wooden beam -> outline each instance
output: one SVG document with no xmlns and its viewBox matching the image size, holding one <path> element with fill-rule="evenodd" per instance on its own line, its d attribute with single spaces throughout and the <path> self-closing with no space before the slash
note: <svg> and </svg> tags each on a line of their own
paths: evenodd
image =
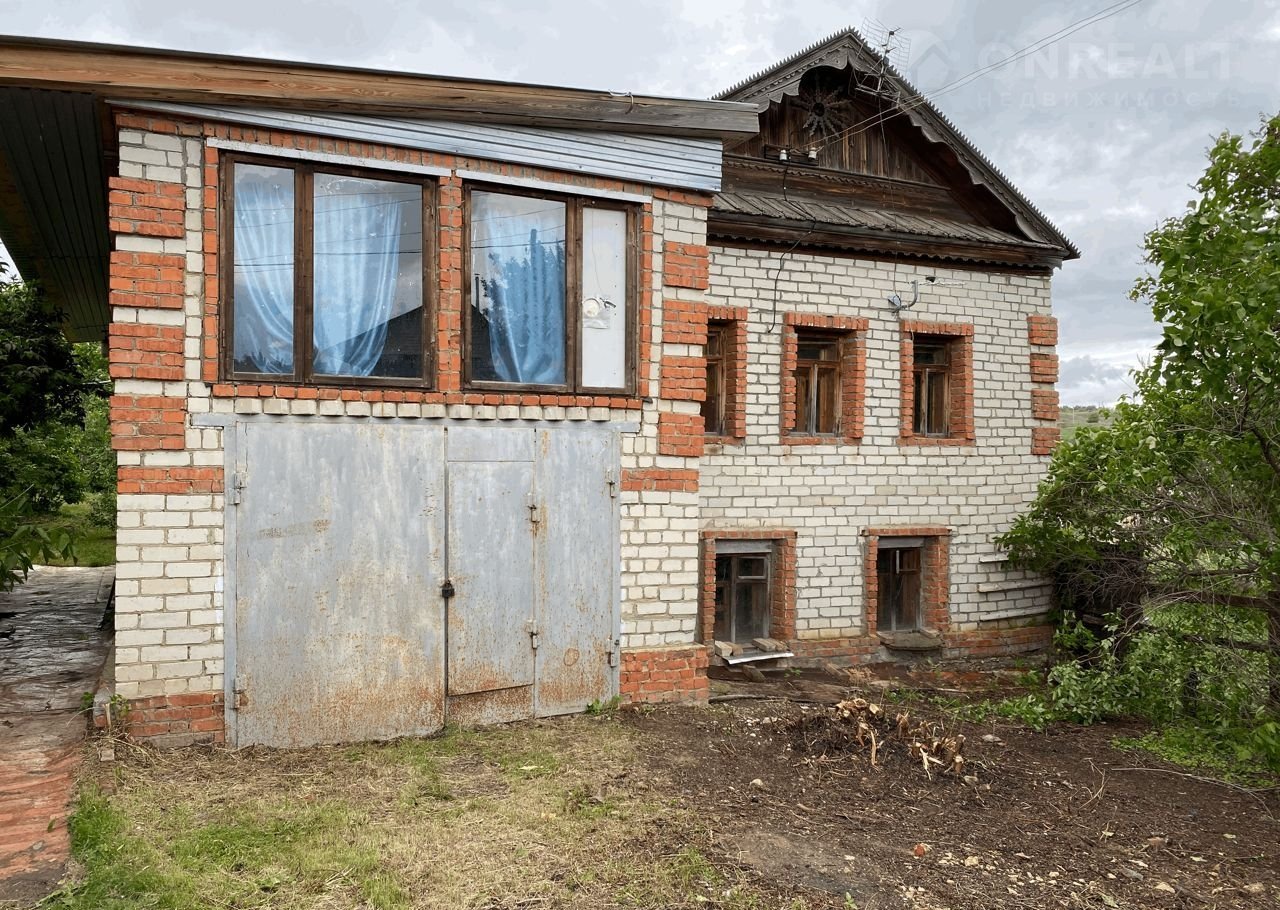
<svg viewBox="0 0 1280 910">
<path fill-rule="evenodd" d="M 947 261 L 949 267 L 970 263 L 1047 272 L 1063 264 L 1062 250 L 1011 244 L 983 243 L 963 240 L 908 236 L 891 232 L 834 225 L 813 225 L 793 220 L 713 211 L 709 213 L 708 239 L 733 245 L 763 243 L 808 251 L 838 251 L 875 258 L 891 258 L 908 257 Z"/>
<path fill-rule="evenodd" d="M 390 115 L 711 138 L 739 138 L 758 129 L 754 104 L 667 98 L 567 88 L 453 78 L 247 58 L 31 38 L 0 36 L 0 84 L 82 91 L 113 99 L 202 103 Z"/>
</svg>

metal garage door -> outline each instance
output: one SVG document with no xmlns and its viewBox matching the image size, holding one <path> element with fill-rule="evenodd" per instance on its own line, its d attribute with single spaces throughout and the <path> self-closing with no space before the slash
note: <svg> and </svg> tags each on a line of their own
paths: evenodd
<svg viewBox="0 0 1280 910">
<path fill-rule="evenodd" d="M 229 729 L 235 744 L 297 745 L 427 734 L 447 722 L 487 723 L 576 711 L 617 692 L 618 575 L 617 435 L 609 430 L 457 427 L 380 423 L 246 420 L 238 424 L 229 460 L 235 467 L 228 508 L 228 546 L 235 565 L 229 576 Z"/>
</svg>

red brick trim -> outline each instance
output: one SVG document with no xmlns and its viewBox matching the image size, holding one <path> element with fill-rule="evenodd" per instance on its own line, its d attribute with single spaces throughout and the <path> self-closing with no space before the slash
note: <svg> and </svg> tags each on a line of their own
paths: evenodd
<svg viewBox="0 0 1280 910">
<path fill-rule="evenodd" d="M 706 649 L 700 645 L 679 645 L 652 649 L 626 649 L 621 652 L 620 693 L 624 702 L 629 704 L 670 702 L 691 703 L 705 703 L 709 695 L 709 683 L 706 673 L 708 658 Z"/>
<path fill-rule="evenodd" d="M 978 630 L 953 631 L 947 635 L 945 656 L 975 658 L 1009 655 L 1044 650 L 1052 645 L 1054 626 L 1045 624 L 1038 618 L 1031 624 L 1014 625 L 1019 621 L 1000 621 L 991 624 L 983 623 Z"/>
<path fill-rule="evenodd" d="M 169 326 L 144 323 L 111 323 L 109 327 L 108 344 L 109 374 L 114 379 L 144 379 L 168 381 L 181 381 L 184 377 L 184 355 L 185 331 L 182 326 Z"/>
<path fill-rule="evenodd" d="M 110 253 L 109 280 L 109 302 L 113 306 L 168 309 L 181 309 L 183 305 L 185 257 L 179 254 L 161 254 L 126 251 L 114 251 Z"/>
<path fill-rule="evenodd" d="M 770 637 L 781 640 L 793 639 L 796 631 L 796 569 L 797 531 L 790 529 L 705 529 L 701 532 L 702 544 L 698 631 L 700 640 L 710 649 L 714 636 L 715 612 L 715 569 L 717 540 L 759 540 L 773 543 L 773 558 L 770 597 Z"/>
<path fill-rule="evenodd" d="M 863 533 L 868 538 L 864 567 L 864 620 L 867 636 L 877 635 L 878 613 L 878 575 L 877 568 L 879 541 L 881 537 L 925 537 L 921 595 L 924 630 L 946 632 L 950 625 L 949 597 L 950 591 L 949 557 L 950 529 L 943 526 L 896 526 L 865 529 Z"/>
<path fill-rule="evenodd" d="M 728 343 L 723 353 L 726 366 L 724 396 L 724 435 L 707 435 L 707 443 L 734 445 L 742 443 L 746 437 L 746 417 L 748 338 L 748 313 L 746 307 L 717 306 L 705 307 L 708 324 L 712 322 L 721 323 L 727 326 Z"/>
<path fill-rule="evenodd" d="M 1031 454 L 1040 456 L 1051 455 L 1061 441 L 1061 431 L 1057 426 L 1047 427 L 1039 427 L 1032 428 L 1032 437 Z"/>
<path fill-rule="evenodd" d="M 1059 394 L 1055 388 L 1033 388 L 1031 392 L 1032 413 L 1033 419 L 1049 421 L 1056 424 L 1060 417 Z"/>
<path fill-rule="evenodd" d="M 705 291 L 709 286 L 709 248 L 705 245 L 688 244 L 666 241 L 663 247 L 663 282 L 665 287 L 679 287 Z"/>
<path fill-rule="evenodd" d="M 205 692 L 143 698 L 130 701 L 124 731 L 129 738 L 159 747 L 176 747 L 208 743 L 221 743 L 225 741 L 224 697 L 221 692 Z M 100 726 L 105 725 L 105 718 L 98 716 L 94 721 Z"/>
<path fill-rule="evenodd" d="M 117 491 L 122 494 L 207 494 L 224 492 L 224 471 L 222 467 L 146 467 L 123 465 L 117 468 L 118 483 Z"/>
<path fill-rule="evenodd" d="M 706 392 L 706 375 L 705 358 L 698 356 L 666 355 L 661 360 L 660 386 L 662 398 L 674 400 L 704 401 Z"/>
<path fill-rule="evenodd" d="M 1036 346 L 1056 347 L 1058 341 L 1059 326 L 1058 321 L 1054 316 L 1032 315 L 1027 317 L 1029 344 Z"/>
<path fill-rule="evenodd" d="M 702 455 L 704 446 L 703 421 L 701 414 L 689 414 L 670 412 L 659 413 L 658 428 L 658 451 L 660 455 L 697 458 Z"/>
<path fill-rule="evenodd" d="M 929 322 L 904 320 L 900 325 L 900 430 L 898 444 L 902 446 L 958 446 L 975 445 L 976 439 L 973 400 L 973 325 L 964 323 Z M 951 365 L 949 435 L 945 437 L 916 436 L 913 424 L 915 407 L 914 372 L 914 338 L 916 334 L 939 336 L 955 341 L 955 355 Z"/>
<path fill-rule="evenodd" d="M 703 304 L 671 299 L 663 301 L 662 338 L 664 343 L 702 346 L 706 343 L 708 308 Z"/>
<path fill-rule="evenodd" d="M 869 325 L 867 318 L 820 315 L 809 313 L 789 312 L 784 315 L 781 368 L 780 434 L 783 445 L 810 445 L 857 444 L 862 439 L 864 420 L 864 395 L 866 371 L 866 347 L 864 335 Z M 852 341 L 851 349 L 841 360 L 841 431 L 838 437 L 797 434 L 787 430 L 795 424 L 797 407 L 794 371 L 797 359 L 797 331 L 803 328 L 838 334 Z"/>
<path fill-rule="evenodd" d="M 675 469 L 655 468 L 653 469 L 623 469 L 622 474 L 622 490 L 627 491 L 650 492 L 654 491 L 677 492 L 697 492 L 699 488 L 699 472 L 695 469 Z"/>
<path fill-rule="evenodd" d="M 110 397 L 110 421 L 113 448 L 117 450 L 183 450 L 185 445 L 186 399 L 174 396 L 117 394 Z"/>
<path fill-rule="evenodd" d="M 121 234 L 130 234 L 166 238 L 182 238 L 185 234 L 185 189 L 182 184 L 121 177 L 109 177 L 108 211 L 110 232 Z"/>
<path fill-rule="evenodd" d="M 1059 358 L 1054 354 L 1031 352 L 1030 357 L 1030 374 L 1032 383 L 1056 384 L 1059 372 Z"/>
</svg>

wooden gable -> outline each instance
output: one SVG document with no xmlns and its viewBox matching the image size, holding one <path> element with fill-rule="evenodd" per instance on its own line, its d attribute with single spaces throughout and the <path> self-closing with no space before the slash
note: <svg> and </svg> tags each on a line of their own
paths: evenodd
<svg viewBox="0 0 1280 910">
<path fill-rule="evenodd" d="M 805 238 L 825 237 L 824 245 L 868 252 L 928 255 L 933 248 L 939 258 L 1049 269 L 1079 254 L 1072 244 L 944 117 L 851 30 L 840 33 L 721 94 L 719 98 L 757 104 L 759 133 L 725 144 L 724 190 L 712 211 L 712 231 L 722 238 L 749 240 L 795 232 L 796 221 L 810 225 Z"/>
</svg>

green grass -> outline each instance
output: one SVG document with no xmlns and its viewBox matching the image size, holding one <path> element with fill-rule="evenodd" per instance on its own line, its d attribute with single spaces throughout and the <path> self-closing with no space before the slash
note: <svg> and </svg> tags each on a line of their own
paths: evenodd
<svg viewBox="0 0 1280 910">
<path fill-rule="evenodd" d="M 103 780 L 83 785 L 71 823 L 73 854 L 84 869 L 78 880 L 46 899 L 40 910 L 191 910 L 208 907 L 267 908 L 479 908 L 533 906 L 689 908 L 711 905 L 741 910 L 779 906 L 776 891 L 762 891 L 740 868 L 717 858 L 710 831 L 697 810 L 673 804 L 651 785 L 640 786 L 635 735 L 612 716 L 574 718 L 385 743 L 297 750 L 185 750 L 179 760 L 144 750 L 126 752 Z M 803 910 L 804 900 L 786 905 Z"/>
<path fill-rule="evenodd" d="M 1243 786 L 1274 787 L 1277 782 L 1276 773 L 1258 757 L 1240 748 L 1238 731 L 1231 735 L 1188 720 L 1158 728 L 1139 737 L 1118 738 L 1111 743 L 1119 749 L 1150 754 L 1169 763 L 1199 774 Z"/>
<path fill-rule="evenodd" d="M 50 564 L 58 566 L 109 566 L 115 564 L 116 533 L 114 527 L 106 527 L 93 523 L 90 517 L 90 506 L 86 503 L 76 503 L 63 506 L 59 512 L 42 520 L 46 528 L 64 530 L 72 537 L 72 551 L 68 556 L 53 560 Z"/>
</svg>

